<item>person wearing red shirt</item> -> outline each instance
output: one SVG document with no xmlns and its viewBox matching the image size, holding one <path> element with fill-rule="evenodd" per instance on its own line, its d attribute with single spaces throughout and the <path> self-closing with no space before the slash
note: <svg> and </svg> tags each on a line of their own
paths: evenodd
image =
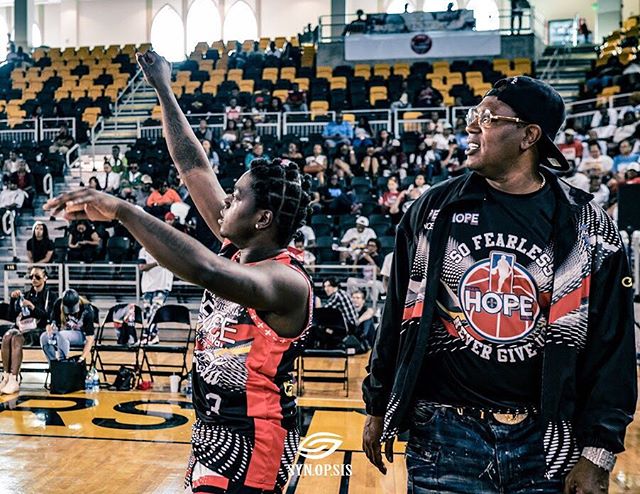
<svg viewBox="0 0 640 494">
<path fill-rule="evenodd" d="M 166 213 L 170 211 L 170 208 L 173 203 L 178 203 L 182 201 L 178 193 L 173 189 L 169 188 L 167 180 L 157 182 L 147 200 L 147 206 L 146 210 L 151 214 L 159 218 L 163 218 Z"/>
</svg>

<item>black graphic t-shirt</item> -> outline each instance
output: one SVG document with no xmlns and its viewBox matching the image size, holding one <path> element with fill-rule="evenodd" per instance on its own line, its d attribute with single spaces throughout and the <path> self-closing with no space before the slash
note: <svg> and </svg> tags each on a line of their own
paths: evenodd
<svg viewBox="0 0 640 494">
<path fill-rule="evenodd" d="M 525 195 L 506 194 L 491 188 L 482 204 L 463 213 L 454 213 L 441 272 L 436 313 L 416 397 L 437 403 L 505 410 L 539 403 L 542 355 L 553 281 L 553 260 L 551 239 L 555 197 L 548 185 L 541 190 Z"/>
</svg>

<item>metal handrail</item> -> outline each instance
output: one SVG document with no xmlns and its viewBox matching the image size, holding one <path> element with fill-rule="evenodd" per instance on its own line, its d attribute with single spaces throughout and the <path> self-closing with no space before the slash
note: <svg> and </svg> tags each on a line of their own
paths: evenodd
<svg viewBox="0 0 640 494">
<path fill-rule="evenodd" d="M 13 254 L 13 258 L 14 262 L 17 261 L 17 247 L 16 243 L 15 220 L 16 212 L 13 210 L 6 210 L 2 218 L 2 229 L 5 235 L 10 235 L 11 241 L 11 247 Z"/>
<path fill-rule="evenodd" d="M 53 178 L 51 174 L 47 173 L 43 178 L 43 190 L 49 197 L 49 199 L 52 199 L 54 195 Z"/>
<path fill-rule="evenodd" d="M 92 148 L 92 157 L 95 158 L 95 145 L 97 140 L 101 134 L 104 130 L 104 126 L 105 120 L 101 115 L 92 127 L 90 131 L 90 140 Z"/>
<path fill-rule="evenodd" d="M 131 92 L 128 96 L 126 101 L 122 101 L 130 88 L 136 84 L 141 81 L 136 82 L 142 73 L 142 69 L 140 67 L 135 75 L 130 80 L 126 87 L 122 90 L 118 96 L 114 105 L 114 115 L 118 115 L 117 114 L 119 110 L 119 106 L 127 103 L 131 97 Z M 144 80 L 144 77 L 141 78 Z"/>
<path fill-rule="evenodd" d="M 80 145 L 76 143 L 76 144 L 69 149 L 65 155 L 65 164 L 68 170 L 69 169 L 79 160 L 80 160 Z M 77 151 L 77 155 L 75 159 L 71 162 L 71 155 Z"/>
<path fill-rule="evenodd" d="M 55 127 L 45 128 L 44 123 L 47 122 L 59 122 L 61 121 L 66 122 L 71 131 L 71 136 L 75 139 L 77 139 L 76 130 L 76 119 L 71 117 L 49 118 L 39 117 L 39 137 L 42 141 L 44 138 L 45 131 L 59 132 L 60 127 Z"/>
</svg>

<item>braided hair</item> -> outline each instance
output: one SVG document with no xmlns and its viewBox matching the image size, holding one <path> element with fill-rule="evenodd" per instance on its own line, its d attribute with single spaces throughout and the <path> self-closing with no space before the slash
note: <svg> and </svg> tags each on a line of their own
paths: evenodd
<svg viewBox="0 0 640 494">
<path fill-rule="evenodd" d="M 311 180 L 309 175 L 301 173 L 298 165 L 288 160 L 274 159 L 270 161 L 263 159 L 256 159 L 251 162 L 252 189 L 254 193 L 257 207 L 273 211 L 274 220 L 277 230 L 277 241 L 283 246 L 288 244 L 296 231 L 303 225 L 310 211 L 310 198 Z"/>
</svg>

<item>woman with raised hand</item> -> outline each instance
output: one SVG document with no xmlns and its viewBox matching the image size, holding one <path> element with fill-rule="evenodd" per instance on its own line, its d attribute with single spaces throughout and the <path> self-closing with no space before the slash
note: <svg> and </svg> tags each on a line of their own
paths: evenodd
<svg viewBox="0 0 640 494">
<path fill-rule="evenodd" d="M 148 82 L 156 89 L 162 107 L 164 132 L 172 158 L 198 209 L 210 228 L 224 242 L 220 255 L 215 255 L 200 243 L 120 199 L 91 190 L 85 189 L 62 195 L 49 202 L 46 207 L 56 212 L 63 210 L 69 219 L 84 218 L 106 221 L 119 220 L 158 262 L 181 278 L 205 288 L 197 327 L 193 369 L 196 421 L 193 428 L 192 449 L 185 484 L 187 492 L 228 493 L 280 493 L 286 483 L 299 441 L 292 377 L 293 363 L 302 350 L 312 315 L 312 285 L 300 261 L 286 248 L 294 233 L 303 222 L 308 210 L 310 181 L 300 173 L 296 164 L 278 160 L 256 160 L 236 183 L 232 194 L 225 194 L 211 168 L 204 152 L 171 91 L 171 65 L 152 51 L 137 56 Z"/>
</svg>

